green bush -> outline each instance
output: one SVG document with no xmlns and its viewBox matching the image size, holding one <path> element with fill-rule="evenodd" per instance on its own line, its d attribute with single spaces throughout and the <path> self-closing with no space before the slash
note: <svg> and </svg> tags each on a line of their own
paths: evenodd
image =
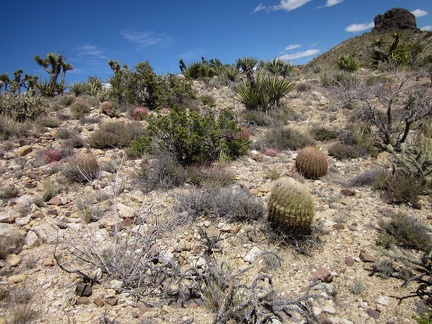
<svg viewBox="0 0 432 324">
<path fill-rule="evenodd" d="M 366 151 L 359 145 L 353 144 L 355 145 L 351 145 L 340 143 L 342 142 L 338 142 L 333 144 L 328 148 L 328 153 L 332 156 L 339 160 L 351 159 L 361 157 L 366 155 Z"/>
<path fill-rule="evenodd" d="M 356 58 L 354 54 L 350 54 L 346 55 L 343 55 L 339 57 L 336 63 L 341 70 L 349 72 L 353 72 L 357 71 L 360 67 L 360 65 Z"/>
<path fill-rule="evenodd" d="M 238 138 L 237 133 L 242 129 L 235 123 L 233 112 L 227 109 L 223 109 L 217 115 L 214 111 L 207 109 L 201 114 L 195 111 L 174 108 L 166 116 L 150 116 L 148 120 L 149 124 L 147 130 L 147 135 L 137 140 L 133 141 L 132 146 L 138 152 L 143 153 L 163 149 L 174 153 L 179 161 L 184 164 L 212 162 L 223 156 L 230 159 L 234 159 L 246 153 L 249 145 L 249 140 Z"/>
<path fill-rule="evenodd" d="M 25 120 L 29 119 L 33 120 L 40 115 L 46 112 L 48 105 L 44 99 L 41 96 L 33 95 L 29 93 L 22 94 L 0 94 L 0 115 L 7 116 L 17 121 L 21 122 Z"/>
<path fill-rule="evenodd" d="M 132 141 L 138 138 L 143 135 L 145 131 L 140 123 L 126 123 L 122 121 L 118 122 L 103 123 L 101 127 L 93 132 L 88 139 L 88 143 L 91 147 L 96 148 L 102 149 L 109 148 L 124 148 L 130 146 Z"/>
</svg>

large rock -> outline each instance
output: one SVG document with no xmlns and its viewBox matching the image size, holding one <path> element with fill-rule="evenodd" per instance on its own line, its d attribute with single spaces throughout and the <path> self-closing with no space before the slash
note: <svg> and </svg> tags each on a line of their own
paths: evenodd
<svg viewBox="0 0 432 324">
<path fill-rule="evenodd" d="M 384 32 L 402 30 L 417 30 L 416 19 L 415 15 L 409 11 L 405 9 L 401 8 L 394 8 L 389 10 L 382 15 L 382 14 L 377 15 L 374 19 L 375 26 L 372 31 L 380 32 Z"/>
</svg>

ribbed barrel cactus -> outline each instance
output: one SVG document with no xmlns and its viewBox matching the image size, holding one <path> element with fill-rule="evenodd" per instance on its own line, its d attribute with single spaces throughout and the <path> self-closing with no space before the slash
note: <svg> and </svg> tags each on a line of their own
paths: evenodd
<svg viewBox="0 0 432 324">
<path fill-rule="evenodd" d="M 317 147 L 313 146 L 308 146 L 299 151 L 295 164 L 297 169 L 301 175 L 308 179 L 318 179 L 328 173 L 328 160 L 324 153 Z"/>
<path fill-rule="evenodd" d="M 315 213 L 314 203 L 311 194 L 306 186 L 292 178 L 288 177 L 282 177 L 277 180 L 271 192 L 268 204 L 269 206 L 269 220 L 273 226 L 284 232 L 298 234 L 305 234 L 311 232 L 311 226 Z"/>
</svg>

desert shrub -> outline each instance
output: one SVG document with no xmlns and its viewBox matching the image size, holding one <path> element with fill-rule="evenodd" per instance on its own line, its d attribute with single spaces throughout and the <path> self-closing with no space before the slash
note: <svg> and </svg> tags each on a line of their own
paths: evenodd
<svg viewBox="0 0 432 324">
<path fill-rule="evenodd" d="M 144 134 L 144 130 L 141 124 L 137 123 L 126 123 L 122 121 L 112 122 L 102 124 L 100 128 L 93 132 L 88 139 L 88 143 L 91 147 L 100 149 L 117 147 L 118 148 L 122 148 L 130 146 L 131 142 L 136 139 L 140 136 Z"/>
<path fill-rule="evenodd" d="M 45 164 L 49 164 L 53 162 L 57 162 L 61 160 L 62 158 L 61 152 L 59 150 L 55 149 L 48 149 L 44 151 L 43 151 L 40 156 L 42 160 Z"/>
<path fill-rule="evenodd" d="M 46 116 L 37 119 L 37 124 L 38 124 L 44 127 L 52 128 L 56 128 L 60 126 L 62 122 L 61 120 L 55 117 L 51 116 Z"/>
<path fill-rule="evenodd" d="M 179 161 L 183 164 L 189 164 L 197 162 L 211 162 L 216 160 L 223 155 L 230 159 L 234 159 L 246 153 L 248 149 L 249 141 L 236 136 L 240 130 L 234 119 L 233 112 L 227 109 L 222 110 L 217 114 L 213 111 L 209 109 L 200 114 L 194 111 L 173 108 L 168 115 L 155 117 L 151 116 L 148 120 L 147 135 L 137 140 L 133 141 L 132 146 L 136 151 L 144 153 L 160 149 L 167 150 L 174 153 Z"/>
<path fill-rule="evenodd" d="M 19 196 L 20 192 L 16 186 L 12 184 L 10 185 L 6 185 L 0 189 L 0 198 L 4 199 L 8 199 L 15 198 Z"/>
<path fill-rule="evenodd" d="M 75 96 L 69 95 L 63 95 L 62 97 L 61 95 L 59 102 L 65 107 L 66 107 L 70 106 L 73 102 L 75 98 L 73 97 Z"/>
<path fill-rule="evenodd" d="M 169 74 L 165 76 L 158 76 L 158 79 L 156 92 L 157 96 L 156 103 L 157 107 L 167 107 L 171 108 L 177 105 L 182 107 L 190 100 L 196 98 L 196 91 L 192 89 L 192 82 L 173 74 Z"/>
<path fill-rule="evenodd" d="M 311 131 L 311 133 L 315 140 L 322 141 L 327 141 L 336 139 L 339 135 L 339 131 L 334 129 L 329 129 L 329 128 L 317 125 L 314 125 Z"/>
<path fill-rule="evenodd" d="M 225 187 L 235 182 L 235 175 L 229 170 L 225 168 L 221 167 L 190 166 L 186 168 L 186 169 L 189 182 L 197 186 L 208 188 L 220 188 Z"/>
<path fill-rule="evenodd" d="M 336 62 L 339 68 L 340 69 L 344 71 L 353 72 L 357 71 L 360 67 L 360 65 L 358 61 L 353 54 L 347 54 L 349 55 L 344 55 L 340 56 Z"/>
<path fill-rule="evenodd" d="M 90 116 L 82 116 L 79 120 L 80 124 L 84 125 L 85 124 L 100 124 L 102 121 L 102 119 L 98 117 Z"/>
<path fill-rule="evenodd" d="M 224 218 L 230 221 L 246 221 L 255 220 L 263 217 L 263 206 L 256 196 L 252 195 L 247 189 L 235 189 L 227 188 L 207 189 L 194 189 L 178 194 L 176 198 L 175 210 L 181 213 L 185 212 L 192 221 L 203 215 L 212 218 Z"/>
<path fill-rule="evenodd" d="M 21 122 L 27 119 L 33 120 L 37 117 L 46 112 L 48 108 L 48 104 L 46 102 L 41 96 L 33 95 L 29 93 L 21 94 L 0 94 L 0 114 Z"/>
<path fill-rule="evenodd" d="M 187 176 L 185 168 L 181 165 L 174 154 L 169 152 L 159 151 L 155 157 L 143 160 L 139 170 L 137 172 L 135 177 L 139 187 L 145 192 L 149 192 L 153 190 L 162 189 L 169 189 L 183 185 L 186 180 L 186 176 Z"/>
<path fill-rule="evenodd" d="M 7 140 L 11 138 L 20 138 L 32 136 L 33 124 L 28 121 L 26 122 L 19 122 L 7 116 L 0 116 L 0 139 Z"/>
<path fill-rule="evenodd" d="M 307 133 L 291 128 L 278 127 L 270 129 L 266 132 L 264 136 L 263 141 L 266 147 L 271 147 L 278 150 L 286 150 L 288 149 L 293 150 L 297 150 L 304 147 L 309 146 L 314 144 L 315 142 L 311 135 Z"/>
<path fill-rule="evenodd" d="M 74 129 L 70 128 L 62 127 L 58 129 L 57 128 L 55 136 L 57 138 L 55 139 L 60 139 L 65 140 L 71 138 L 71 137 L 76 135 L 79 133 L 77 129 L 73 128 Z"/>
<path fill-rule="evenodd" d="M 75 101 L 70 107 L 69 105 L 69 109 L 72 115 L 75 119 L 79 119 L 83 117 L 87 114 L 90 113 L 90 108 L 87 103 L 83 102 L 85 101 L 77 100 L 79 101 Z"/>
<path fill-rule="evenodd" d="M 9 310 L 8 323 L 14 324 L 31 323 L 36 321 L 37 316 L 37 312 L 33 309 L 31 301 L 34 295 L 32 291 L 26 288 L 21 289 L 15 289 L 8 297 L 8 304 Z"/>
<path fill-rule="evenodd" d="M 216 106 L 216 102 L 214 97 L 209 95 L 203 95 L 198 99 L 200 99 L 203 105 L 211 107 L 215 107 Z"/>
<path fill-rule="evenodd" d="M 328 153 L 332 156 L 339 160 L 351 159 L 361 157 L 366 155 L 366 153 L 364 149 L 359 145 L 352 145 L 344 144 L 340 142 L 339 142 L 332 144 L 328 149 Z"/>
<path fill-rule="evenodd" d="M 376 182 L 379 176 L 382 171 L 381 171 L 377 169 L 369 169 L 371 170 L 366 170 L 359 175 L 355 177 L 348 182 L 348 186 L 354 187 L 371 186 Z"/>
<path fill-rule="evenodd" d="M 382 221 L 380 225 L 383 230 L 378 239 L 378 243 L 382 245 L 382 242 L 388 242 L 392 241 L 396 244 L 403 247 L 414 249 L 426 252 L 430 251 L 432 242 L 430 235 L 430 231 L 421 221 L 414 217 L 401 213 L 391 215 L 391 219 L 388 221 Z"/>
<path fill-rule="evenodd" d="M 76 134 L 64 141 L 64 143 L 65 147 L 80 148 L 84 147 L 85 144 L 84 141 L 80 135 Z"/>
<path fill-rule="evenodd" d="M 231 65 L 226 64 L 215 67 L 215 72 L 217 76 L 219 83 L 223 85 L 228 85 L 232 84 L 236 82 L 240 79 L 241 73 L 239 69 L 234 65 Z"/>
<path fill-rule="evenodd" d="M 96 179 L 99 175 L 99 164 L 96 159 L 92 154 L 86 153 L 79 153 L 69 157 L 62 171 L 63 175 L 71 182 L 79 182 L 83 183 Z"/>
<path fill-rule="evenodd" d="M 381 84 L 386 84 L 390 85 L 394 83 L 394 80 L 390 77 L 383 75 L 371 75 L 373 76 L 369 76 L 366 80 L 365 79 L 366 85 L 371 86 Z"/>
<path fill-rule="evenodd" d="M 297 84 L 296 90 L 300 92 L 306 92 L 311 90 L 312 88 L 311 84 L 307 82 L 301 82 Z"/>
<path fill-rule="evenodd" d="M 247 111 L 243 112 L 241 116 L 242 119 L 245 123 L 256 126 L 267 126 L 271 125 L 272 121 L 271 117 L 267 114 L 264 112 L 259 111 L 247 110 Z"/>
<path fill-rule="evenodd" d="M 332 87 L 336 85 L 340 85 L 348 88 L 354 85 L 357 81 L 357 79 L 354 74 L 351 73 L 346 71 L 334 71 L 329 70 L 322 72 L 320 75 L 320 81 L 323 87 Z"/>
<path fill-rule="evenodd" d="M 46 202 L 57 195 L 62 192 L 63 188 L 60 184 L 52 180 L 48 179 L 42 183 L 43 190 L 42 199 L 42 200 Z"/>
<path fill-rule="evenodd" d="M 400 170 L 395 173 L 385 172 L 381 172 L 378 176 L 377 180 L 372 185 L 377 189 L 383 190 L 385 193 L 385 198 L 388 203 L 399 204 L 406 203 L 418 208 L 419 196 L 424 190 L 424 185 L 418 177 L 412 176 Z"/>
</svg>

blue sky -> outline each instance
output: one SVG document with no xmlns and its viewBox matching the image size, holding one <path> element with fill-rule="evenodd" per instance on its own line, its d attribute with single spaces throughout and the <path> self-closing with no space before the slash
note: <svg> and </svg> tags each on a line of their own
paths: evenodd
<svg viewBox="0 0 432 324">
<path fill-rule="evenodd" d="M 375 16 L 395 7 L 403 7 L 417 15 L 417 27 L 432 31 L 432 0 L 190 0 L 138 0 L 68 1 L 60 0 L 22 1 L 2 2 L 0 13 L 2 28 L 0 32 L 0 74 L 6 72 L 12 77 L 14 71 L 20 68 L 27 74 L 39 75 L 41 79 L 48 79 L 48 74 L 33 61 L 34 54 L 43 57 L 50 52 L 62 53 L 75 68 L 66 75 L 66 82 L 84 81 L 91 75 L 105 80 L 113 74 L 107 63 L 111 58 L 131 67 L 148 60 L 157 74 L 179 73 L 178 61 L 182 58 L 186 64 L 200 60 L 202 55 L 207 59 L 218 58 L 224 63 L 234 63 L 238 58 L 249 56 L 264 60 L 279 56 L 295 64 L 304 64 L 314 57 L 323 53 L 345 40 L 371 30 Z"/>
</svg>

